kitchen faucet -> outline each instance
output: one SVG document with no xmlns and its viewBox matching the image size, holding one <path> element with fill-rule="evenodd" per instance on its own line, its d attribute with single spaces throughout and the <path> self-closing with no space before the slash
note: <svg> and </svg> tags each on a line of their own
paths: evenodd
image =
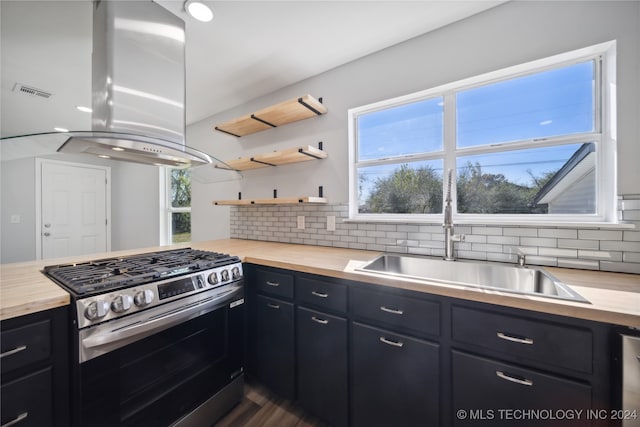
<svg viewBox="0 0 640 427">
<path fill-rule="evenodd" d="M 449 169 L 448 172 L 447 194 L 445 200 L 444 220 L 443 227 L 445 231 L 445 251 L 444 260 L 451 261 L 455 261 L 454 252 L 454 242 L 465 241 L 465 234 L 454 234 L 454 226 L 452 216 L 452 208 L 451 204 L 452 200 L 451 196 L 452 176 L 453 169 Z"/>
</svg>

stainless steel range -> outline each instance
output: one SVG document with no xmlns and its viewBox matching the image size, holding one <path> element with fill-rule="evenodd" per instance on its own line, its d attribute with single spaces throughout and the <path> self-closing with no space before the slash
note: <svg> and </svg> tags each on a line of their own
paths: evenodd
<svg viewBox="0 0 640 427">
<path fill-rule="evenodd" d="M 72 298 L 73 322 L 72 328 L 74 363 L 72 385 L 73 417 L 75 426 L 209 426 L 243 397 L 244 294 L 242 265 L 238 257 L 188 248 L 44 267 L 44 273 L 70 292 Z"/>
</svg>

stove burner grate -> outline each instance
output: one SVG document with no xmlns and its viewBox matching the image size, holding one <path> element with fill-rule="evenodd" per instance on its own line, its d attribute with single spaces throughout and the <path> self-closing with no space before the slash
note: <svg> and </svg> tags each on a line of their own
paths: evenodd
<svg viewBox="0 0 640 427">
<path fill-rule="evenodd" d="M 76 294 L 81 295 L 139 285 L 167 278 L 217 267 L 240 261 L 239 259 L 226 254 L 197 250 L 187 248 L 185 249 L 171 250 L 121 257 L 109 258 L 74 264 L 66 264 L 45 267 L 44 273 Z"/>
</svg>

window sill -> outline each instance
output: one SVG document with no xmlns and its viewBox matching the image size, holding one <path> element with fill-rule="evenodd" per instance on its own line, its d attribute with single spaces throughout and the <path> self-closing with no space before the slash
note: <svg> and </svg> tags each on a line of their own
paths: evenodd
<svg viewBox="0 0 640 427">
<path fill-rule="evenodd" d="M 506 221 L 502 219 L 490 220 L 463 220 L 454 220 L 454 225 L 498 226 L 503 227 L 520 227 L 543 228 L 565 228 L 598 229 L 631 230 L 636 228 L 635 223 L 625 222 L 612 223 L 610 222 L 582 222 L 540 221 L 527 220 L 517 221 Z M 423 225 L 442 225 L 442 220 L 414 219 L 409 218 L 405 219 L 381 218 L 350 218 L 342 220 L 345 223 L 352 223 L 356 224 L 361 223 L 398 224 Z"/>
</svg>

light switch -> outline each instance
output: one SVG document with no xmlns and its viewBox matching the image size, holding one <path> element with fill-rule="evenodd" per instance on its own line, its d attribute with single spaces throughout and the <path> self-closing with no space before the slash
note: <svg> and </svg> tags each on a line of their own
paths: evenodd
<svg viewBox="0 0 640 427">
<path fill-rule="evenodd" d="M 17 224 L 21 222 L 21 216 L 18 214 L 12 214 L 10 218 L 10 222 L 13 224 Z"/>
</svg>

